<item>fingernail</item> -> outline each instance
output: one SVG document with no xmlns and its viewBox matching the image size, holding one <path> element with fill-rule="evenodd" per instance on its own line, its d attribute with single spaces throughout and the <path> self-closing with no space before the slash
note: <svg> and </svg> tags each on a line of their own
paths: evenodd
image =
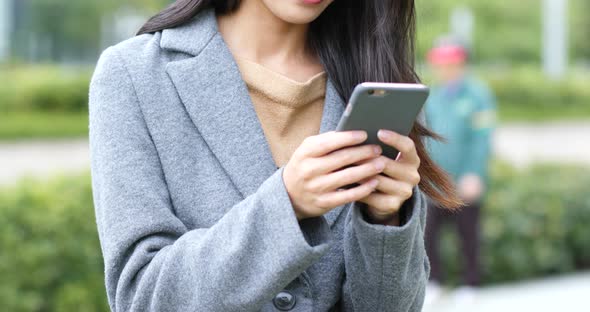
<svg viewBox="0 0 590 312">
<path fill-rule="evenodd" d="M 378 145 L 377 144 L 374 148 L 374 153 L 378 155 L 379 154 L 383 151 L 382 150 L 380 146 Z"/>
<path fill-rule="evenodd" d="M 370 186 L 374 188 L 377 187 L 377 186 L 379 182 L 377 179 L 374 179 L 370 181 L 369 184 Z"/>
<path fill-rule="evenodd" d="M 390 131 L 382 129 L 381 128 L 378 132 L 378 136 L 385 139 L 390 138 L 392 135 Z"/>
<path fill-rule="evenodd" d="M 375 164 L 375 168 L 380 171 L 384 169 L 385 165 L 386 164 L 382 161 L 377 161 Z"/>
<path fill-rule="evenodd" d="M 365 132 L 363 131 L 355 131 L 354 134 L 354 138 L 357 139 L 361 139 L 365 138 Z"/>
</svg>

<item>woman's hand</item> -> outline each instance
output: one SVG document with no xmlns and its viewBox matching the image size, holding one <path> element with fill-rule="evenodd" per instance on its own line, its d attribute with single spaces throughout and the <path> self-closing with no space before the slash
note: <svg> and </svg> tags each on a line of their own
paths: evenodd
<svg viewBox="0 0 590 312">
<path fill-rule="evenodd" d="M 340 132 L 331 131 L 306 138 L 303 142 L 295 151 L 283 170 L 283 179 L 298 219 L 320 216 L 341 205 L 356 201 L 367 196 L 374 191 L 378 182 L 375 176 L 382 172 L 385 168 L 386 159 L 379 157 L 382 153 L 380 146 L 367 144 L 356 146 L 367 140 L 367 133 L 363 131 L 346 131 Z M 360 185 L 350 189 L 339 189 L 344 186 L 367 179 Z M 342 168 L 360 162 L 365 162 L 359 165 L 342 169 Z"/>
<path fill-rule="evenodd" d="M 467 174 L 460 178 L 458 185 L 459 194 L 465 202 L 470 203 L 477 201 L 481 197 L 484 192 L 485 187 L 481 178 L 475 174 L 471 173 Z"/>
<path fill-rule="evenodd" d="M 378 133 L 379 139 L 384 143 L 400 151 L 397 161 L 384 156 L 379 157 L 385 161 L 386 165 L 382 175 L 367 178 L 369 179 L 376 178 L 379 182 L 376 191 L 358 201 L 368 204 L 368 209 L 367 213 L 372 223 L 392 225 L 399 225 L 398 211 L 406 200 L 412 197 L 414 187 L 420 182 L 420 176 L 418 172 L 420 161 L 413 140 L 406 136 L 401 135 L 391 131 L 382 129 Z"/>
</svg>

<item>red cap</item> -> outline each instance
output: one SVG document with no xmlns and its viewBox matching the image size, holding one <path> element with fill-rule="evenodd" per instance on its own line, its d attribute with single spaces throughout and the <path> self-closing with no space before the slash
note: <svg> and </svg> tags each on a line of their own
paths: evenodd
<svg viewBox="0 0 590 312">
<path fill-rule="evenodd" d="M 461 46 L 457 45 L 444 45 L 442 46 L 436 47 L 430 50 L 427 56 L 428 61 L 432 64 L 455 64 L 465 62 L 467 59 L 467 53 L 466 49 Z"/>
</svg>

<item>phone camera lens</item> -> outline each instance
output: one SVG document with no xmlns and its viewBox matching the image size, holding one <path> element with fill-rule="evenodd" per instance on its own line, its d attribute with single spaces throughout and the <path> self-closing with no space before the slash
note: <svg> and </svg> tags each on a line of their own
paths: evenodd
<svg viewBox="0 0 590 312">
<path fill-rule="evenodd" d="M 368 94 L 371 95 L 375 94 L 374 93 L 374 90 L 368 90 Z"/>
</svg>

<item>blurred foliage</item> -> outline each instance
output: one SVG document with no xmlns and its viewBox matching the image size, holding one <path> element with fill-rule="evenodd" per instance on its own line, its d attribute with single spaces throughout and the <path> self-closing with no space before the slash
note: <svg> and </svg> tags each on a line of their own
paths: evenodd
<svg viewBox="0 0 590 312">
<path fill-rule="evenodd" d="M 475 74 L 489 83 L 497 98 L 501 116 L 509 120 L 513 114 L 520 118 L 526 118 L 527 114 L 541 114 L 546 111 L 549 115 L 546 119 L 576 116 L 586 117 L 590 116 L 590 80 L 590 75 L 583 73 L 578 74 L 572 73 L 565 79 L 561 81 L 553 81 L 545 77 L 537 68 L 520 66 L 507 68 L 497 67 L 474 68 Z M 67 69 L 50 66 L 17 66 L 4 69 L 0 68 L 0 78 L 4 83 L 0 85 L 0 112 L 88 112 L 88 90 L 91 71 L 86 68 Z M 426 84 L 432 81 L 428 72 L 423 72 L 421 76 Z"/>
<path fill-rule="evenodd" d="M 419 20 L 418 31 L 418 56 L 423 57 L 435 37 L 448 31 L 448 17 L 453 7 L 464 6 L 471 7 L 476 15 L 475 42 L 475 60 L 483 64 L 477 71 L 478 75 L 488 82 L 497 95 L 501 120 L 541 120 L 586 118 L 590 116 L 590 88 L 590 75 L 582 70 L 580 74 L 571 74 L 564 80 L 557 82 L 546 79 L 536 64 L 515 66 L 507 63 L 538 63 L 541 43 L 540 0 L 526 0 L 518 2 L 467 0 L 441 0 L 435 1 L 417 0 Z M 0 139 L 26 137 L 58 137 L 83 136 L 87 134 L 86 120 L 88 85 L 92 69 L 85 67 L 61 67 L 45 65 L 4 65 L 0 70 Z M 17 32 L 28 31 L 54 41 L 53 47 L 66 46 L 73 53 L 92 56 L 86 60 L 93 60 L 100 50 L 101 19 L 125 8 L 149 16 L 172 1 L 166 0 L 87 0 L 79 2 L 64 0 L 26 0 L 31 15 L 27 27 L 19 28 Z M 570 13 L 572 56 L 581 59 L 590 60 L 590 20 L 583 13 L 590 11 L 590 0 L 570 0 Z M 25 38 L 17 34 L 14 38 Z"/>
<path fill-rule="evenodd" d="M 562 119 L 589 119 L 590 113 L 590 72 L 584 71 L 571 71 L 564 79 L 556 81 L 548 78 L 537 68 L 530 66 L 482 66 L 472 68 L 472 73 L 475 77 L 487 82 L 496 97 L 498 104 L 500 120 L 505 121 L 519 121 L 526 120 L 536 121 Z M 426 68 L 419 71 L 422 81 L 427 84 L 433 83 L 432 75 Z"/>
<path fill-rule="evenodd" d="M 99 49 L 100 38 L 98 37 L 101 24 L 101 16 L 109 11 L 111 6 L 108 1 L 87 0 L 83 1 L 43 0 L 35 0 L 29 1 L 30 9 L 30 14 L 27 19 L 29 22 L 26 29 L 21 29 L 23 32 L 28 30 L 41 38 L 50 39 L 52 40 L 50 55 L 53 59 L 57 58 L 60 50 L 66 47 L 70 49 L 95 50 Z"/>
<path fill-rule="evenodd" d="M 82 138 L 87 139 L 88 135 L 88 131 L 89 117 L 87 112 L 0 112 L 0 140 L 5 141 L 12 140 L 53 138 Z"/>
<path fill-rule="evenodd" d="M 0 190 L 0 269 L 2 280 L 0 287 L 0 311 L 108 311 L 104 287 L 103 263 L 96 230 L 89 174 L 76 177 L 63 177 L 54 179 L 49 183 L 28 179 L 23 180 L 18 186 Z"/>
<path fill-rule="evenodd" d="M 18 66 L 0 69 L 0 89 L 0 112 L 13 111 L 53 111 L 82 112 L 87 111 L 88 92 L 91 70 L 87 68 L 62 68 L 54 66 Z"/>
<path fill-rule="evenodd" d="M 569 38 L 571 43 L 572 55 L 574 59 L 585 59 L 588 63 L 590 60 L 590 37 L 590 19 L 587 15 L 590 10 L 590 1 L 586 0 L 576 0 L 572 1 L 570 0 L 571 4 L 570 12 L 572 12 L 570 25 L 571 29 L 571 37 Z"/>
<path fill-rule="evenodd" d="M 36 137 L 81 137 L 87 135 L 88 91 L 91 69 L 84 67 L 61 67 L 40 65 L 0 67 L 0 111 L 0 139 L 10 139 Z M 488 82 L 495 93 L 498 101 L 500 119 L 504 121 L 571 119 L 586 119 L 590 118 L 590 74 L 571 72 L 563 81 L 550 81 L 537 69 L 531 66 L 506 68 L 497 66 L 475 68 L 475 74 Z M 430 83 L 429 73 L 424 71 L 421 75 L 425 83 Z"/>
<path fill-rule="evenodd" d="M 497 97 L 501 120 L 544 119 L 575 118 L 589 118 L 590 112 L 590 74 L 572 73 L 562 80 L 556 81 L 549 79 L 540 72 L 529 68 L 513 67 L 508 70 L 496 70 L 488 68 L 484 70 L 476 70 L 476 74 L 487 81 Z"/>
<path fill-rule="evenodd" d="M 542 35 L 542 0 L 504 1 L 460 0 L 416 0 L 418 19 L 418 43 L 417 48 L 418 58 L 423 58 L 437 36 L 450 32 L 449 17 L 453 9 L 457 7 L 465 7 L 471 9 L 475 16 L 475 24 L 473 50 L 475 62 L 492 63 L 502 62 L 515 63 L 539 63 L 541 59 Z M 575 60 L 581 59 L 590 60 L 590 21 L 585 14 L 590 11 L 590 2 L 586 0 L 569 0 L 569 20 L 571 57 Z"/>
<path fill-rule="evenodd" d="M 46 51 L 46 60 L 63 61 L 92 60 L 102 49 L 103 38 L 101 38 L 106 16 L 112 16 L 119 10 L 128 9 L 138 14 L 150 16 L 171 2 L 166 0 L 128 0 L 124 1 L 110 0 L 87 0 L 81 1 L 59 0 L 23 0 L 21 4 L 26 13 L 21 17 L 14 36 L 15 44 L 15 60 L 19 61 L 17 56 L 29 53 L 25 47 L 30 44 L 31 40 L 41 41 L 41 43 L 49 42 L 50 51 Z"/>
<path fill-rule="evenodd" d="M 452 9 L 460 6 L 470 8 L 475 13 L 474 50 L 475 61 L 482 62 L 539 63 L 541 58 L 542 16 L 542 0 L 502 1 L 460 0 L 417 0 L 418 26 L 418 57 L 422 58 L 436 37 L 449 31 L 449 17 Z M 105 16 L 113 16 L 118 10 L 126 9 L 141 15 L 150 16 L 165 7 L 172 0 L 88 0 L 80 1 L 58 0 L 22 0 L 28 12 L 14 37 L 21 52 L 14 55 L 22 55 L 30 40 L 50 40 L 50 58 L 62 61 L 61 57 L 91 61 L 102 48 L 101 33 Z M 571 57 L 575 60 L 590 60 L 590 20 L 585 16 L 590 10 L 590 0 L 569 0 L 569 20 Z M 67 49 L 65 55 L 59 53 L 60 49 Z M 34 34 L 35 38 L 29 38 L 28 34 Z"/>
<path fill-rule="evenodd" d="M 590 229 L 587 225 L 590 220 L 590 194 L 587 190 L 590 180 L 590 170 L 575 167 L 551 166 L 538 166 L 522 171 L 517 171 L 505 165 L 495 164 L 492 182 L 482 214 L 483 230 L 481 258 L 484 284 L 506 282 L 553 274 L 570 272 L 577 269 L 590 269 Z M 443 254 L 444 266 L 450 273 L 450 284 L 458 284 L 460 269 L 459 245 L 453 229 L 449 227 L 443 234 Z"/>
<path fill-rule="evenodd" d="M 47 182 L 27 178 L 13 187 L 0 189 L 0 251 L 0 277 L 0 311 L 108 311 L 104 286 L 103 265 L 93 207 L 90 175 L 86 173 L 78 176 L 58 177 Z M 540 166 L 523 171 L 517 171 L 505 165 L 495 163 L 493 167 L 491 188 L 483 212 L 483 228 L 482 255 L 485 283 L 505 282 L 566 272 L 590 267 L 590 206 L 590 194 L 586 191 L 590 182 L 590 170 L 571 167 Z M 443 252 L 445 263 L 453 274 L 451 281 L 457 282 L 456 275 L 460 266 L 456 243 L 449 231 L 444 231 Z"/>
<path fill-rule="evenodd" d="M 0 67 L 0 120 L 0 139 L 45 138 L 78 137 L 86 137 L 88 133 L 88 92 L 91 69 L 87 67 L 61 67 L 45 65 L 31 65 L 27 66 L 10 66 Z"/>
</svg>

